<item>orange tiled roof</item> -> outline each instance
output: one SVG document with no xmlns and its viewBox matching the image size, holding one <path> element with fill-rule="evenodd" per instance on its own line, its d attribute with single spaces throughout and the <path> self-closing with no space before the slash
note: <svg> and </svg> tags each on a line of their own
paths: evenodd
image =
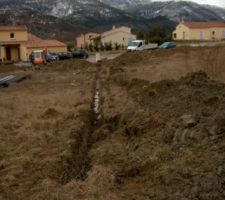
<svg viewBox="0 0 225 200">
<path fill-rule="evenodd" d="M 84 39 L 82 38 L 88 39 L 92 39 L 96 37 L 99 37 L 101 35 L 98 33 L 87 33 L 83 35 L 82 34 L 75 39 L 79 39 L 81 38 Z"/>
<path fill-rule="evenodd" d="M 132 34 L 131 32 L 126 30 L 124 32 L 123 28 L 129 29 L 131 28 L 124 26 L 120 26 L 122 27 L 116 27 L 108 31 L 106 31 L 100 34 L 96 34 L 96 35 L 91 37 L 90 39 L 92 40 L 99 39 L 101 37 L 103 37 L 114 33 L 121 32 L 125 33 Z"/>
<path fill-rule="evenodd" d="M 28 35 L 28 41 L 26 46 L 29 47 L 45 47 L 43 48 L 48 47 L 60 47 L 67 46 L 67 45 L 57 40 L 44 40 L 30 33 Z"/>
<path fill-rule="evenodd" d="M 183 22 L 184 25 L 188 27 L 193 29 L 204 28 L 225 28 L 225 22 Z"/>
<path fill-rule="evenodd" d="M 0 26 L 0 30 L 3 31 L 9 31 L 22 30 L 27 30 L 27 27 L 25 26 Z"/>
<path fill-rule="evenodd" d="M 124 26 L 120 26 L 122 27 L 115 27 L 112 29 L 104 32 L 101 34 L 105 36 L 106 35 L 107 35 L 117 32 L 121 31 L 122 30 L 120 29 L 127 28 L 125 29 L 129 29 L 131 28 Z M 127 31 L 123 31 L 123 29 L 122 32 L 126 32 Z"/>
<path fill-rule="evenodd" d="M 96 35 L 91 37 L 90 39 L 92 40 L 97 39 L 101 37 L 101 34 L 96 34 Z"/>
</svg>

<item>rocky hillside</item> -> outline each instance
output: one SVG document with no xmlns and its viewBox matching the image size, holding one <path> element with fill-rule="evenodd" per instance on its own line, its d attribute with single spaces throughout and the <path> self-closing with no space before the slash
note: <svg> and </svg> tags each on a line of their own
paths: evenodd
<svg viewBox="0 0 225 200">
<path fill-rule="evenodd" d="M 128 8 L 129 7 L 139 7 L 141 5 L 147 5 L 151 3 L 151 0 L 100 0 L 100 1 L 113 7 L 118 8 L 124 10 Z"/>
<path fill-rule="evenodd" d="M 220 8 L 218 7 L 206 5 L 200 5 L 196 3 L 182 1 L 178 2 L 174 1 L 170 1 L 166 2 L 153 2 L 149 4 L 145 5 L 141 4 L 137 8 L 136 6 L 132 6 L 128 8 L 129 13 L 132 13 L 137 15 L 135 16 L 140 16 L 149 19 L 158 16 L 165 16 L 174 21 L 178 22 L 182 19 L 190 21 L 190 20 L 195 21 L 221 21 L 225 20 L 225 9 Z"/>
<path fill-rule="evenodd" d="M 178 2 L 174 1 L 166 2 L 152 2 L 148 0 L 111 0 L 87 0 L 83 1 L 79 0 L 1 0 L 0 3 L 1 24 L 26 24 L 32 31 L 41 36 L 46 35 L 50 37 L 54 37 L 65 40 L 74 40 L 74 37 L 82 32 L 93 31 L 102 31 L 112 27 L 112 25 L 129 25 L 136 31 L 143 29 L 149 29 L 154 26 L 160 25 L 164 26 L 170 32 L 181 19 L 203 21 L 220 21 L 225 19 L 225 10 L 221 8 L 196 4 L 197 3 L 185 2 Z"/>
<path fill-rule="evenodd" d="M 158 16 L 166 16 L 173 20 L 178 21 L 182 18 L 189 20 L 202 20 L 206 21 L 211 20 L 225 20 L 225 10 L 217 7 L 204 5 L 200 5 L 195 3 L 182 1 L 178 2 L 176 1 L 160 2 L 152 2 L 149 0 L 111 0 L 113 1 L 105 0 L 90 0 L 86 1 L 74 0 L 19 0 L 2 0 L 0 3 L 0 10 L 17 10 L 22 11 L 31 10 L 39 12 L 46 15 L 51 15 L 60 18 L 66 17 L 72 15 L 75 20 L 80 19 L 82 23 L 84 20 L 85 22 L 84 18 L 91 17 L 104 17 L 107 19 L 112 19 L 116 17 L 130 16 L 130 17 L 135 15 L 140 16 L 147 18 L 152 18 Z"/>
<path fill-rule="evenodd" d="M 28 30 L 31 32 L 36 34 L 41 37 L 46 38 L 55 38 L 66 42 L 70 42 L 74 41 L 74 37 L 79 34 L 83 31 L 84 33 L 87 29 L 84 26 L 80 25 L 75 25 L 70 23 L 65 20 L 56 18 L 57 17 L 47 15 L 43 15 L 39 13 L 30 10 L 25 12 L 19 11 L 18 12 L 7 10 L 9 11 L 0 11 L 0 24 L 3 25 L 13 25 L 15 24 L 22 25 L 26 24 L 28 26 Z"/>
</svg>

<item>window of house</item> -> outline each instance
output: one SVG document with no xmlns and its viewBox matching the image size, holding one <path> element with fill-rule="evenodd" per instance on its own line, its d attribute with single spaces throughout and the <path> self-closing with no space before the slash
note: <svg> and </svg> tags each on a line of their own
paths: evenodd
<svg viewBox="0 0 225 200">
<path fill-rule="evenodd" d="M 204 32 L 200 31 L 200 40 L 204 40 Z"/>
<path fill-rule="evenodd" d="M 123 36 L 123 41 L 125 41 L 125 38 Z"/>
<path fill-rule="evenodd" d="M 173 35 L 174 40 L 175 39 L 177 38 L 177 34 L 175 32 Z"/>
<path fill-rule="evenodd" d="M 212 35 L 215 35 L 215 31 L 214 32 L 213 30 Z"/>
<path fill-rule="evenodd" d="M 10 33 L 10 38 L 13 39 L 15 38 L 15 33 Z"/>
<path fill-rule="evenodd" d="M 225 38 L 225 31 L 222 32 L 222 37 Z"/>
<path fill-rule="evenodd" d="M 183 40 L 187 39 L 186 38 L 186 34 L 187 33 L 183 32 Z"/>
</svg>

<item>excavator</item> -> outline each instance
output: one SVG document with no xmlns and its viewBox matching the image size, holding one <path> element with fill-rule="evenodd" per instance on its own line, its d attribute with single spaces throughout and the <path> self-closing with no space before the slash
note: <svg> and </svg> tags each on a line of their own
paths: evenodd
<svg viewBox="0 0 225 200">
<path fill-rule="evenodd" d="M 34 52 L 33 50 L 29 57 L 30 61 L 33 65 L 42 65 L 47 63 L 47 51 L 45 50 L 35 50 Z"/>
</svg>

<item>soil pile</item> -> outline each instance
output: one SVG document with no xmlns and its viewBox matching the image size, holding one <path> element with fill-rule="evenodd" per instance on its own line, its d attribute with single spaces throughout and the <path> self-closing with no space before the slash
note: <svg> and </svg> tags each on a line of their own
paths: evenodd
<svg viewBox="0 0 225 200">
<path fill-rule="evenodd" d="M 54 62 L 48 64 L 47 70 L 62 71 L 69 71 L 74 70 L 78 71 L 87 72 L 91 70 L 91 68 L 93 68 L 92 71 L 95 70 L 95 64 L 88 62 L 84 60 L 80 60 L 70 59 L 69 60 Z"/>
<path fill-rule="evenodd" d="M 116 59 L 103 63 L 112 69 L 114 71 L 119 70 L 127 73 L 129 77 L 142 79 L 147 80 L 151 82 L 157 82 L 163 80 L 172 79 L 179 80 L 181 76 L 185 76 L 188 73 L 200 71 L 204 71 L 212 78 L 225 83 L 225 73 L 224 75 L 225 65 L 224 67 L 225 59 L 224 54 L 225 48 L 224 46 L 217 47 L 198 47 L 194 48 L 186 47 L 181 47 L 174 49 L 158 49 L 153 51 L 129 52 L 122 55 Z"/>
<path fill-rule="evenodd" d="M 96 186 L 92 185 L 95 190 L 96 199 L 154 199 L 158 200 L 165 199 L 170 200 L 179 199 L 188 200 L 199 199 L 210 200 L 214 199 L 221 200 L 225 198 L 225 190 L 224 186 L 225 178 L 225 113 L 224 109 L 225 95 L 225 85 L 211 80 L 204 72 L 200 72 L 191 74 L 177 81 L 163 81 L 152 84 L 146 81 L 136 79 L 131 81 L 126 85 L 123 84 L 119 91 L 126 90 L 130 98 L 123 104 L 120 103 L 126 95 L 115 97 L 112 91 L 115 91 L 117 82 L 111 83 L 111 96 L 105 97 L 104 102 L 105 123 L 94 133 L 97 141 L 91 151 L 92 167 L 87 182 L 94 179 Z M 118 107 L 114 109 L 114 115 L 108 102 L 113 99 Z"/>
</svg>

